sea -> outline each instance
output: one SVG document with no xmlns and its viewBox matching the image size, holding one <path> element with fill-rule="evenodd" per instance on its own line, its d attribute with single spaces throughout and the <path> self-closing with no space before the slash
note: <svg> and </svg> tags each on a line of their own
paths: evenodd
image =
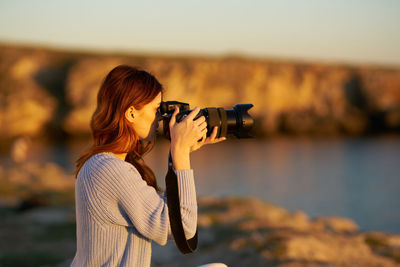
<svg viewBox="0 0 400 267">
<path fill-rule="evenodd" d="M 207 145 L 191 153 L 191 165 L 194 171 L 198 197 L 207 196 L 223 197 L 227 196 L 248 197 L 255 197 L 272 204 L 278 205 L 290 211 L 303 211 L 312 219 L 324 216 L 337 216 L 350 218 L 355 221 L 362 231 L 382 231 L 400 235 L 400 136 L 395 136 L 351 138 L 277 137 L 262 139 L 238 139 L 232 138 L 217 144 Z M 28 161 L 53 162 L 59 165 L 68 173 L 72 173 L 74 169 L 74 161 L 90 145 L 88 140 L 59 143 L 45 143 L 33 145 L 28 154 Z M 144 156 L 145 163 L 152 168 L 161 186 L 165 186 L 164 179 L 167 169 L 169 141 L 161 138 L 155 144 L 152 150 Z M 0 156 L 3 162 L 7 161 L 7 151 L 1 151 Z"/>
</svg>

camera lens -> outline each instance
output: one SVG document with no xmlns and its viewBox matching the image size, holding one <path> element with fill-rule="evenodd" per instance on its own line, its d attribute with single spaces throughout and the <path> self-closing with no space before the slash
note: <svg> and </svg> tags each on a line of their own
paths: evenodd
<svg viewBox="0 0 400 267">
<path fill-rule="evenodd" d="M 231 109 L 226 110 L 222 108 L 205 108 L 207 115 L 207 119 L 208 135 L 211 134 L 213 127 L 218 126 L 218 130 L 217 137 L 224 137 L 228 135 L 228 134 L 232 134 L 238 138 L 247 138 L 251 137 L 251 131 L 254 124 L 253 118 L 248 114 L 248 110 L 254 106 L 251 104 L 237 104 Z"/>
<path fill-rule="evenodd" d="M 194 119 L 195 120 L 201 116 L 206 117 L 207 127 L 207 136 L 210 136 L 214 127 L 218 126 L 217 138 L 224 137 L 228 135 L 233 135 L 239 138 L 247 138 L 252 137 L 251 132 L 254 122 L 253 118 L 248 114 L 248 110 L 252 108 L 253 104 L 237 104 L 232 109 L 216 108 L 213 107 L 201 109 Z M 177 105 L 180 107 L 180 112 L 177 116 L 177 122 L 179 122 L 193 110 L 189 110 L 189 104 L 175 101 L 162 102 L 160 108 L 160 112 L 163 118 L 164 135 L 170 140 L 169 125 L 169 121 L 174 110 L 174 106 Z"/>
</svg>

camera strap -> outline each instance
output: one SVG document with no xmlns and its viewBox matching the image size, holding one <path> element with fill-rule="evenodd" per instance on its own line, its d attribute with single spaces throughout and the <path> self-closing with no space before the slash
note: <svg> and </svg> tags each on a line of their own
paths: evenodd
<svg viewBox="0 0 400 267">
<path fill-rule="evenodd" d="M 168 165 L 168 171 L 165 179 L 167 196 L 167 201 L 171 230 L 175 240 L 175 242 L 179 250 L 184 254 L 193 253 L 197 247 L 198 238 L 197 229 L 195 235 L 190 239 L 186 239 L 183 227 L 181 214 L 180 209 L 179 193 L 178 188 L 178 183 L 176 174 L 173 169 L 173 165 L 172 161 L 171 152 L 169 152 Z"/>
</svg>

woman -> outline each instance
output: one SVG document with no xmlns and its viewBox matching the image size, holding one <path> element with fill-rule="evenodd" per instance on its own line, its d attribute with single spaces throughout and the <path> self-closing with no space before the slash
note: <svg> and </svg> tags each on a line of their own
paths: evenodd
<svg viewBox="0 0 400 267">
<path fill-rule="evenodd" d="M 152 170 L 142 162 L 142 155 L 149 150 L 154 139 L 160 116 L 158 109 L 162 100 L 163 90 L 162 85 L 150 73 L 127 66 L 118 66 L 107 75 L 98 93 L 97 106 L 91 121 L 91 126 L 94 144 L 91 149 L 77 161 L 75 198 L 76 196 L 77 251 L 71 266 L 150 266 L 151 254 L 151 240 L 164 245 L 171 233 L 166 198 L 162 195 Z M 197 207 L 195 187 L 189 154 L 206 144 L 218 143 L 226 138 L 215 138 L 218 129 L 214 128 L 210 137 L 206 137 L 207 125 L 204 116 L 194 120 L 200 109 L 196 108 L 180 122 L 176 123 L 176 116 L 180 110 L 176 108 L 169 123 L 171 139 L 170 148 L 174 169 L 177 175 L 182 219 L 185 235 L 189 239 L 195 235 L 197 220 Z"/>
</svg>

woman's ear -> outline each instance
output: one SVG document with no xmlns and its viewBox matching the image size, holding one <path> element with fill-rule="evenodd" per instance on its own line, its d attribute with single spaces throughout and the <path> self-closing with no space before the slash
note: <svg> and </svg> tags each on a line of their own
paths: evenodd
<svg viewBox="0 0 400 267">
<path fill-rule="evenodd" d="M 134 121 L 136 109 L 132 106 L 131 106 L 126 110 L 125 114 L 125 118 L 130 122 L 133 123 Z"/>
</svg>

